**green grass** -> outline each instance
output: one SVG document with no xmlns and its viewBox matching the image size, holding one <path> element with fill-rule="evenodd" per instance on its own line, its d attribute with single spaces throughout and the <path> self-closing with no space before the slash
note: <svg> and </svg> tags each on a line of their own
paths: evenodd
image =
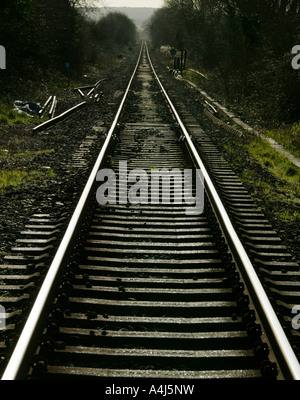
<svg viewBox="0 0 300 400">
<path fill-rule="evenodd" d="M 271 137 L 273 139 L 279 144 L 283 146 L 286 150 L 295 156 L 300 158 L 300 121 L 291 125 L 284 125 L 278 128 L 263 129 L 257 128 L 260 130 L 267 136 Z M 200 75 L 188 69 L 183 72 L 183 77 L 189 80 L 200 87 L 203 87 L 204 84 L 208 82 Z M 231 109 L 235 106 L 231 105 L 225 105 Z"/>
<path fill-rule="evenodd" d="M 0 170 L 0 190 L 2 191 L 8 186 L 15 186 L 20 185 L 26 183 L 30 181 L 35 181 L 33 182 L 40 181 L 46 179 L 55 177 L 55 173 L 51 170 L 41 171 L 33 170 L 29 171 L 21 170 Z"/>
<path fill-rule="evenodd" d="M 246 169 L 241 176 L 241 181 L 251 186 L 251 195 L 255 200 L 263 209 L 267 207 L 271 210 L 278 219 L 285 223 L 294 222 L 300 222 L 300 214 L 298 210 L 300 206 L 300 186 L 296 187 L 287 182 L 283 183 L 278 182 L 274 184 L 263 180 L 258 177 L 256 172 Z"/>
<path fill-rule="evenodd" d="M 25 113 L 23 113 L 19 114 L 17 111 L 13 110 L 13 105 L 11 105 L 5 102 L 0 102 L 0 125 L 3 124 L 14 125 L 18 125 L 31 123 L 38 120 L 38 116 L 31 116 Z"/>
<path fill-rule="evenodd" d="M 187 79 L 188 80 L 196 85 L 201 86 L 205 80 L 205 78 L 196 72 L 193 71 L 189 69 L 187 69 L 183 71 L 183 78 Z M 204 75 L 206 76 L 207 75 L 203 74 Z"/>
<path fill-rule="evenodd" d="M 274 139 L 277 143 L 281 145 L 288 151 L 296 157 L 300 157 L 300 122 L 287 126 L 283 126 L 277 129 L 273 129 L 267 130 L 264 133 L 268 136 Z"/>
<path fill-rule="evenodd" d="M 300 222 L 300 213 L 297 211 L 284 210 L 282 211 L 275 211 L 275 214 L 281 221 L 286 222 Z"/>
<path fill-rule="evenodd" d="M 241 181 L 247 185 L 253 198 L 261 208 L 271 210 L 278 219 L 284 223 L 296 222 L 300 222 L 300 214 L 298 210 L 300 210 L 300 169 L 295 166 L 285 157 L 272 148 L 268 142 L 262 139 L 254 137 L 247 137 L 243 139 L 232 138 L 232 141 L 224 145 L 227 160 L 229 164 L 238 168 L 243 167 L 243 171 L 240 176 Z M 249 155 L 259 163 L 272 175 L 278 178 L 274 181 L 270 181 L 267 175 L 258 173 L 256 168 L 251 169 L 251 164 L 248 166 Z"/>
<path fill-rule="evenodd" d="M 300 184 L 300 169 L 296 166 L 286 157 L 277 151 L 264 139 L 255 137 L 250 141 L 247 147 L 248 152 L 275 176 L 281 179 L 287 180 L 292 183 Z"/>
</svg>

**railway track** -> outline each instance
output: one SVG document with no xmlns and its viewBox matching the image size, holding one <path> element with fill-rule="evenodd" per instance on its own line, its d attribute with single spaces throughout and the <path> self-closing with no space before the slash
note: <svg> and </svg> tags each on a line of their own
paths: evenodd
<svg viewBox="0 0 300 400">
<path fill-rule="evenodd" d="M 230 170 L 224 164 L 201 128 L 188 112 L 181 109 L 180 118 L 154 71 L 147 49 L 143 44 L 137 64 L 114 121 L 46 277 L 3 375 L 2 379 L 39 379 L 134 378 L 223 380 L 300 379 L 300 369 L 298 360 L 250 259 L 236 232 L 242 229 L 249 247 L 265 268 L 269 259 L 261 249 L 269 247 L 279 258 L 282 251 L 266 223 L 256 212 Z M 176 176 L 166 185 L 152 185 L 156 172 L 170 178 L 170 171 Z M 261 230 L 265 230 L 256 249 L 249 241 L 255 229 Z M 221 192 L 231 216 L 239 214 L 234 224 L 239 226 L 236 231 L 220 198 Z M 288 261 L 286 256 L 279 262 L 291 267 L 293 280 L 297 275 L 297 267 Z M 100 170 L 111 175 L 110 185 L 105 186 Z M 294 292 L 290 304 L 298 302 L 298 294 Z M 186 189 L 183 202 L 181 195 L 183 182 Z M 272 276 L 279 286 L 282 278 Z M 167 194 L 178 201 L 167 201 Z M 194 172 L 185 176 L 185 170 Z M 251 211 L 253 219 L 249 222 Z"/>
</svg>

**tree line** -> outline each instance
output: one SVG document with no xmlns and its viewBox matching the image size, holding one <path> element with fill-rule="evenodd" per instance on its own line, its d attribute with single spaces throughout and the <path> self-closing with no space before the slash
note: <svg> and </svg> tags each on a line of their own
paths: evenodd
<svg viewBox="0 0 300 400">
<path fill-rule="evenodd" d="M 300 119 L 300 103 L 299 99 L 300 85 L 298 72 L 291 67 L 291 50 L 295 45 L 300 44 L 300 0 L 165 0 L 164 7 L 158 10 L 153 16 L 149 24 L 150 35 L 155 46 L 168 45 L 187 50 L 189 59 L 200 69 L 207 71 L 212 78 L 211 87 L 227 101 L 231 104 L 247 104 L 254 112 L 262 114 L 262 122 L 291 122 Z"/>
<path fill-rule="evenodd" d="M 70 64 L 74 72 L 80 72 L 88 63 L 100 63 L 103 59 L 103 52 L 133 43 L 136 38 L 136 28 L 133 22 L 124 15 L 119 13 L 115 13 L 99 16 L 99 20 L 91 20 L 86 17 L 79 6 L 83 6 L 84 0 L 1 0 L 0 17 L 0 44 L 5 47 L 7 56 L 6 76 L 10 75 L 26 77 L 26 75 L 32 75 L 36 71 L 44 68 L 63 71 L 66 63 Z M 4 73 L 0 77 L 3 81 Z"/>
</svg>

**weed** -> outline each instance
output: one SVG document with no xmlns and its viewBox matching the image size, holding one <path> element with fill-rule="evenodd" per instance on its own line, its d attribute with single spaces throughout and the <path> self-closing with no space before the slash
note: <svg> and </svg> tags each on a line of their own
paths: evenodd
<svg viewBox="0 0 300 400">
<path fill-rule="evenodd" d="M 112 155 L 108 155 L 107 158 L 107 163 L 109 166 L 113 166 L 114 165 L 114 161 Z"/>
<path fill-rule="evenodd" d="M 285 210 L 281 211 L 275 211 L 275 213 L 281 221 L 286 222 L 296 222 L 300 220 L 300 217 L 298 212 L 288 210 Z"/>
<path fill-rule="evenodd" d="M 261 138 L 255 137 L 249 142 L 247 149 L 251 155 L 263 165 L 275 176 L 281 179 L 289 181 L 293 183 L 300 183 L 300 169 L 295 166 L 292 162 L 283 155 L 279 153 L 265 140 Z"/>
<path fill-rule="evenodd" d="M 286 173 L 286 175 L 292 177 L 296 175 L 297 174 L 297 170 L 296 167 L 288 167 Z"/>
<path fill-rule="evenodd" d="M 2 115 L 0 117 L 0 123 L 4 123 L 7 124 L 8 122 L 8 118 L 6 116 Z"/>
<path fill-rule="evenodd" d="M 15 186 L 23 184 L 29 181 L 34 181 L 34 182 L 49 178 L 55 177 L 55 173 L 51 170 L 43 171 L 32 170 L 27 172 L 28 171 L 12 170 L 0 170 L 0 190 L 2 191 L 8 186 Z"/>
<path fill-rule="evenodd" d="M 275 129 L 266 130 L 264 133 L 275 140 L 280 144 L 288 151 L 294 155 L 300 158 L 300 122 L 290 125 L 286 125 L 279 128 Z"/>
</svg>

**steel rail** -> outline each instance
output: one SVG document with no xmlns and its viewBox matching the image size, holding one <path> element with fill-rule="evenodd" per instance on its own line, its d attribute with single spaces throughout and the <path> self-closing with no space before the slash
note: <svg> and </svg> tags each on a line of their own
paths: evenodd
<svg viewBox="0 0 300 400">
<path fill-rule="evenodd" d="M 55 117 L 53 117 L 46 121 L 33 128 L 33 132 L 38 132 L 46 129 L 66 119 L 74 113 L 81 108 L 86 105 L 86 101 L 80 103 L 64 112 L 61 114 Z"/>
<path fill-rule="evenodd" d="M 285 369 L 290 379 L 296 380 L 300 380 L 300 365 L 296 356 L 279 321 L 251 262 L 234 228 L 226 210 L 202 161 L 193 143 L 187 130 L 182 121 L 155 71 L 151 61 L 148 49 L 146 44 L 147 55 L 154 75 L 172 111 L 181 130 L 185 137 L 190 150 L 195 160 L 203 175 L 205 185 L 224 233 L 234 254 L 239 265 L 242 265 L 247 277 L 247 281 L 251 286 L 251 291 L 255 296 L 262 311 L 264 319 L 268 326 L 264 326 L 273 337 L 277 346 L 279 352 L 279 356 L 285 365 Z"/>
<path fill-rule="evenodd" d="M 113 134 L 118 122 L 122 110 L 140 61 L 143 48 L 142 45 L 135 68 L 123 97 L 119 107 L 101 150 L 94 166 L 78 203 L 59 247 L 52 262 L 27 320 L 10 359 L 1 379 L 2 380 L 13 380 L 22 379 L 22 375 L 25 371 L 28 363 L 27 359 L 30 355 L 30 351 L 32 347 L 32 337 L 36 336 L 45 307 L 49 303 L 49 299 L 58 275 L 69 248 L 74 232 L 79 225 L 79 221 L 89 197 L 93 186 L 96 180 L 96 176 L 102 163 Z"/>
<path fill-rule="evenodd" d="M 142 45 L 137 63 L 112 125 L 92 171 L 57 252 L 47 274 L 43 284 L 17 344 L 2 377 L 2 380 L 9 380 L 20 379 L 24 370 L 24 365 L 31 348 L 31 338 L 40 325 L 40 317 L 42 316 L 45 305 L 49 302 L 49 295 L 58 275 L 70 245 L 73 234 L 79 224 L 80 218 L 87 202 L 98 171 L 102 163 L 114 131 L 118 122 L 123 106 L 140 61 L 143 48 Z M 206 169 L 191 140 L 189 134 L 181 120 L 176 110 L 161 83 L 154 69 L 146 46 L 147 55 L 155 77 L 185 137 L 190 150 L 196 163 L 203 173 L 205 184 L 208 194 L 211 199 L 219 220 L 230 246 L 234 248 L 234 254 L 239 264 L 242 265 L 248 276 L 252 291 L 258 300 L 268 325 L 278 345 L 278 349 L 291 379 L 300 380 L 300 365 L 291 347 L 262 286 L 258 278 L 251 262 L 235 231 L 228 215 L 222 203 Z"/>
</svg>

